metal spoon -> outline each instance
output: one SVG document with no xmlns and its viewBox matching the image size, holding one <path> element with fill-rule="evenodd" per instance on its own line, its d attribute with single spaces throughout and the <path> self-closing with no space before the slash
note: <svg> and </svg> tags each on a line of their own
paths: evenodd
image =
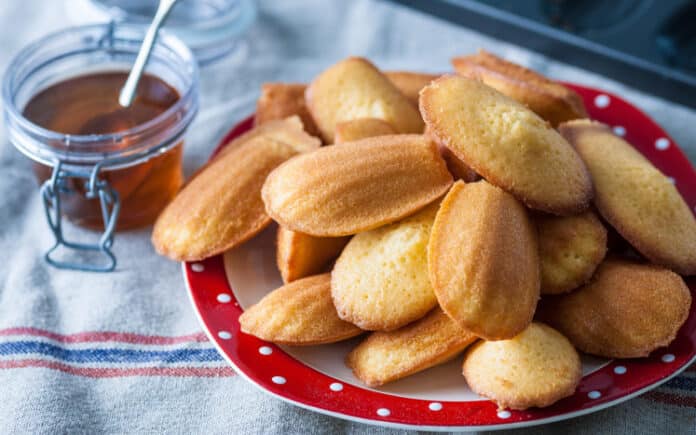
<svg viewBox="0 0 696 435">
<path fill-rule="evenodd" d="M 119 104 L 123 107 L 129 107 L 133 101 L 139 81 L 142 75 L 149 58 L 160 28 L 177 0 L 160 0 L 155 16 L 147 31 L 133 66 L 125 83 L 119 94 Z"/>
</svg>

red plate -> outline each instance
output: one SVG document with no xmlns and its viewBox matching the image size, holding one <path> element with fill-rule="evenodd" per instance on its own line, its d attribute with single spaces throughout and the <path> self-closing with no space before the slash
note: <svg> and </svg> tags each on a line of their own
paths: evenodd
<svg viewBox="0 0 696 435">
<path fill-rule="evenodd" d="M 266 392 L 296 405 L 332 416 L 374 424 L 423 430 L 482 430 L 518 427 L 547 423 L 590 413 L 622 402 L 658 386 L 683 370 L 696 359 L 696 304 L 692 305 L 689 318 L 670 347 L 655 351 L 648 358 L 611 361 L 585 358 L 583 362 L 585 374 L 575 394 L 547 408 L 522 411 L 499 411 L 494 403 L 479 398 L 469 391 L 460 373 L 460 358 L 451 364 L 431 369 L 378 390 L 363 387 L 342 364 L 343 356 L 355 342 L 298 349 L 280 347 L 240 332 L 238 318 L 244 308 L 281 283 L 276 269 L 273 241 L 274 229 L 270 229 L 238 249 L 200 262 L 183 264 L 184 275 L 194 307 L 207 334 L 236 371 Z M 576 85 L 568 84 L 582 96 L 591 116 L 613 127 L 616 134 L 623 136 L 674 181 L 691 208 L 696 207 L 696 173 L 685 156 L 666 132 L 641 111 L 614 95 Z M 216 152 L 233 138 L 250 129 L 254 120 L 250 117 L 239 124 L 223 139 Z M 687 281 L 695 298 L 696 278 Z"/>
</svg>

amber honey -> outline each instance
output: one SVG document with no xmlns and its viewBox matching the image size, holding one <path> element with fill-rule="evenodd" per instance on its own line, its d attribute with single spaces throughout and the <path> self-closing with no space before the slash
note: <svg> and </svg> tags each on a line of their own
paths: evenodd
<svg viewBox="0 0 696 435">
<path fill-rule="evenodd" d="M 23 115 L 37 125 L 58 133 L 74 135 L 95 135 L 115 133 L 126 131 L 152 120 L 174 105 L 180 97 L 176 89 L 157 77 L 146 74 L 141 78 L 134 101 L 127 109 L 118 104 L 118 95 L 127 77 L 127 72 L 102 72 L 73 78 L 49 86 L 32 97 L 24 108 Z M 182 144 L 180 143 L 166 151 L 140 163 L 120 169 L 105 170 L 100 173 L 101 179 L 107 180 L 111 187 L 119 193 L 121 208 L 117 229 L 127 229 L 151 224 L 165 205 L 171 200 L 182 184 Z M 86 190 L 85 179 L 67 179 L 69 190 L 62 198 L 62 212 L 69 219 L 79 225 L 96 229 L 103 228 L 100 204 L 97 199 L 87 199 L 84 195 Z M 51 177 L 52 168 L 35 162 L 34 169 L 39 184 Z M 134 144 L 123 142 L 124 148 Z"/>
</svg>

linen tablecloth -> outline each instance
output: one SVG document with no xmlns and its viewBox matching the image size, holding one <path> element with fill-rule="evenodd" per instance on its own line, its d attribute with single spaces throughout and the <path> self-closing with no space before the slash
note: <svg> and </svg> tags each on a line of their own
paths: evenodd
<svg viewBox="0 0 696 435">
<path fill-rule="evenodd" d="M 0 136 L 0 433 L 384 433 L 392 431 L 315 414 L 271 398 L 234 374 L 203 335 L 188 300 L 178 264 L 155 255 L 149 241 L 150 228 L 118 234 L 114 247 L 120 263 L 113 274 L 98 274 L 56 270 L 46 265 L 41 257 L 52 242 L 28 161 L 9 145 L 4 125 Z M 618 93 L 654 117 L 696 161 L 696 112 L 638 92 L 590 72 L 563 65 L 542 56 L 383 1 L 259 1 L 259 17 L 248 36 L 245 46 L 233 56 L 201 70 L 202 110 L 187 135 L 185 150 L 186 173 L 200 166 L 229 126 L 251 113 L 262 81 L 306 81 L 330 64 L 351 54 L 371 57 L 380 67 L 440 72 L 450 70 L 449 58 L 482 47 L 550 75 Z M 591 415 L 519 432 L 524 433 L 696 433 L 696 367 L 685 373 L 652 392 L 631 401 Z M 4 70 L 13 54 L 39 35 L 83 21 L 76 0 L 3 0 L 0 6 L 0 69 Z M 79 237 L 88 233 L 70 228 Z"/>
</svg>

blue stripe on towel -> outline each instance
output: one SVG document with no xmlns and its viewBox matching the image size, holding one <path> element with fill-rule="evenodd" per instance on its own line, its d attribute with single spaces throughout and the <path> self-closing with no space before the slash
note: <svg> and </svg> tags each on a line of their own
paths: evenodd
<svg viewBox="0 0 696 435">
<path fill-rule="evenodd" d="M 48 343 L 35 341 L 0 342 L 0 355 L 43 354 L 66 362 L 77 363 L 134 363 L 157 362 L 169 363 L 188 362 L 213 362 L 223 360 L 215 349 L 180 349 L 156 351 L 148 350 L 105 348 L 69 349 Z"/>
</svg>

